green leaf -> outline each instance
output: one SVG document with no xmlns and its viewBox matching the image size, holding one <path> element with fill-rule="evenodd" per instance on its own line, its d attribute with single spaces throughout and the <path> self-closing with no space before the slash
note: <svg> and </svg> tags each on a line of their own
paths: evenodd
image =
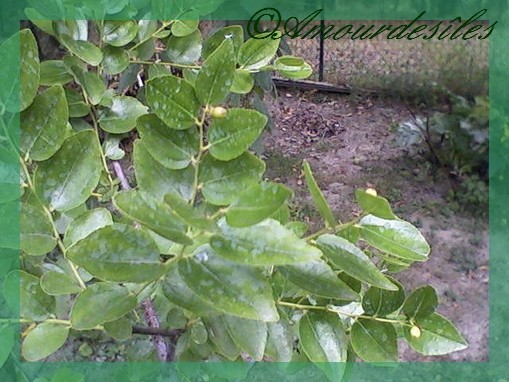
<svg viewBox="0 0 509 382">
<path fill-rule="evenodd" d="M 165 196 L 164 200 L 172 209 L 175 214 L 180 217 L 180 219 L 190 226 L 198 229 L 213 232 L 218 231 L 217 226 L 212 220 L 208 219 L 204 213 L 197 208 L 192 206 L 186 201 L 179 196 L 175 194 L 170 193 Z"/>
<path fill-rule="evenodd" d="M 228 39 L 223 42 L 204 62 L 197 76 L 195 86 L 197 99 L 204 105 L 216 105 L 221 103 L 228 94 L 233 81 L 235 69 L 235 59 L 232 41 Z"/>
<path fill-rule="evenodd" d="M 137 129 L 147 149 L 154 159 L 155 159 L 164 166 L 171 169 L 182 169 L 186 167 L 190 164 L 192 159 L 199 152 L 199 135 L 195 129 L 190 129 L 182 131 L 176 131 L 170 128 L 153 114 L 141 116 L 137 121 Z"/>
<path fill-rule="evenodd" d="M 423 261 L 427 260 L 430 250 L 429 245 L 417 228 L 407 222 L 399 220 L 387 220 L 376 217 L 372 215 L 366 215 L 359 223 L 362 239 L 374 247 L 382 251 L 400 258 L 417 261 Z"/>
<path fill-rule="evenodd" d="M 257 223 L 274 214 L 285 202 L 292 194 L 292 191 L 285 186 L 274 183 L 262 182 L 251 187 L 241 192 L 237 200 L 232 203 L 226 215 L 226 220 L 229 225 L 233 227 L 246 227 Z"/>
<path fill-rule="evenodd" d="M 20 230 L 20 248 L 26 253 L 31 256 L 41 256 L 46 254 L 55 248 L 57 242 L 54 236 L 51 222 L 46 214 L 40 209 L 32 205 L 24 203 L 21 203 Z"/>
<path fill-rule="evenodd" d="M 387 277 L 383 275 L 364 252 L 354 245 L 345 239 L 334 235 L 326 234 L 317 238 L 317 244 L 324 254 L 336 267 L 355 278 L 368 284 L 374 286 L 384 289 L 397 291 L 398 287 L 391 282 Z"/>
<path fill-rule="evenodd" d="M 102 31 L 102 37 L 103 41 L 113 46 L 117 47 L 121 47 L 128 44 L 130 42 L 136 37 L 138 30 L 137 24 L 133 21 L 122 21 L 110 20 L 104 22 Z"/>
<path fill-rule="evenodd" d="M 239 347 L 241 349 L 252 357 L 256 361 L 261 361 L 263 357 L 267 340 L 268 331 L 266 322 L 246 319 L 228 315 L 223 316 L 228 332 L 232 339 Z"/>
<path fill-rule="evenodd" d="M 149 66 L 148 71 L 148 78 L 151 79 L 158 77 L 171 75 L 171 73 L 167 66 L 162 64 L 153 64 Z"/>
<path fill-rule="evenodd" d="M 70 260 L 82 267 L 95 277 L 103 280 L 123 282 L 143 283 L 157 279 L 165 273 L 166 267 L 161 263 L 157 246 L 147 233 L 122 224 L 115 224 L 95 231 L 87 237 L 68 249 L 67 256 Z"/>
<path fill-rule="evenodd" d="M 65 87 L 65 92 L 68 106 L 69 110 L 69 117 L 73 118 L 77 118 L 85 116 L 90 113 L 90 108 L 85 102 L 82 94 L 74 90 Z M 77 120 L 80 121 L 85 121 L 83 120 Z"/>
<path fill-rule="evenodd" d="M 436 308 L 438 304 L 438 297 L 436 292 L 434 288 L 428 285 L 416 289 L 407 297 L 405 301 L 402 309 L 406 316 L 410 319 L 422 319 L 427 317 L 434 313 Z"/>
<path fill-rule="evenodd" d="M 250 147 L 259 136 L 267 122 L 267 117 L 257 111 L 248 109 L 232 108 L 227 111 L 225 118 L 214 118 L 209 129 L 207 134 L 211 155 L 220 160 L 227 161 L 237 158 Z"/>
<path fill-rule="evenodd" d="M 34 362 L 45 358 L 59 349 L 66 342 L 70 328 L 66 325 L 55 323 L 49 323 L 43 322 L 30 331 L 23 341 L 21 352 L 23 358 L 30 362 Z"/>
<path fill-rule="evenodd" d="M 393 213 L 389 203 L 385 198 L 378 196 L 373 195 L 361 189 L 357 189 L 355 192 L 357 202 L 364 212 L 375 216 L 380 218 L 389 219 L 398 219 Z"/>
<path fill-rule="evenodd" d="M 72 245 L 85 238 L 93 232 L 99 229 L 114 224 L 110 212 L 104 208 L 97 208 L 95 209 L 89 210 L 75 218 L 69 225 L 65 233 L 63 242 L 66 247 L 70 247 Z"/>
<path fill-rule="evenodd" d="M 228 39 L 232 40 L 234 48 L 235 56 L 237 56 L 238 52 L 244 41 L 244 33 L 243 28 L 239 25 L 232 25 L 220 29 L 207 39 L 204 44 L 203 51 L 203 57 L 206 58 L 210 56 L 223 42 L 224 40 Z"/>
<path fill-rule="evenodd" d="M 192 33 L 184 37 L 178 37 L 174 35 L 170 36 L 165 42 L 167 49 L 161 53 L 162 57 L 170 62 L 186 65 L 192 64 L 199 60 L 202 50 L 202 36 L 199 30 L 197 30 Z"/>
<path fill-rule="evenodd" d="M 191 327 L 191 338 L 193 342 L 199 345 L 202 345 L 206 343 L 208 339 L 208 335 L 207 330 L 205 326 L 201 320 L 197 322 Z"/>
<path fill-rule="evenodd" d="M 452 323 L 437 313 L 435 313 L 418 321 L 417 325 L 421 333 L 419 337 L 412 336 L 410 332 L 410 327 L 403 327 L 404 336 L 412 348 L 422 354 L 429 356 L 433 356 L 447 354 L 456 351 L 464 350 L 468 347 L 467 343 L 457 330 Z"/>
<path fill-rule="evenodd" d="M 351 330 L 351 340 L 352 346 L 357 355 L 367 362 L 388 362 L 397 361 L 397 336 L 393 324 L 361 318 L 355 322 Z"/>
<path fill-rule="evenodd" d="M 100 103 L 106 91 L 106 86 L 104 80 L 96 73 L 87 70 L 86 66 L 84 67 L 80 61 L 73 57 L 64 57 L 64 63 L 74 76 L 76 82 L 82 87 L 84 95 L 92 105 L 96 105 Z"/>
<path fill-rule="evenodd" d="M 267 323 L 268 335 L 265 353 L 274 359 L 275 362 L 290 362 L 292 358 L 293 354 L 294 337 L 292 328 L 286 320 L 282 319 L 276 322 L 271 322 Z"/>
<path fill-rule="evenodd" d="M 197 295 L 193 290 L 188 287 L 180 275 L 176 266 L 172 266 L 165 276 L 164 280 L 162 283 L 162 290 L 167 299 L 176 305 L 181 307 L 200 316 L 209 316 L 218 313 L 208 298 L 203 298 Z"/>
<path fill-rule="evenodd" d="M 72 81 L 73 77 L 68 71 L 62 60 L 49 60 L 40 63 L 40 85 L 46 86 L 59 85 L 64 85 Z"/>
<path fill-rule="evenodd" d="M 312 67 L 302 59 L 297 57 L 289 56 L 282 56 L 275 59 L 274 65 L 275 69 L 284 77 L 292 79 L 303 79 L 309 77 L 312 73 Z"/>
<path fill-rule="evenodd" d="M 180 219 L 176 217 L 168 206 L 148 195 L 135 190 L 118 193 L 114 198 L 114 202 L 117 208 L 124 214 L 162 236 L 176 242 L 186 245 L 192 244 L 192 240 L 185 234 L 185 228 Z"/>
<path fill-rule="evenodd" d="M 185 15 L 188 19 L 175 20 L 171 27 L 172 34 L 178 37 L 183 37 L 188 35 L 192 33 L 197 30 L 199 24 L 199 20 L 198 15 L 193 12 L 187 12 Z"/>
<path fill-rule="evenodd" d="M 98 66 L 103 59 L 103 54 L 101 50 L 95 45 L 90 42 L 86 41 L 78 40 L 74 40 L 70 37 L 66 35 L 61 35 L 60 40 L 65 47 L 73 54 L 87 63 L 93 66 Z"/>
<path fill-rule="evenodd" d="M 290 264 L 309 261 L 319 258 L 321 254 L 320 250 L 308 244 L 303 240 L 298 238 L 278 222 L 271 219 L 267 219 L 262 222 L 250 227 L 242 228 L 234 228 L 227 225 L 224 221 L 220 222 L 221 234 L 212 236 L 210 240 L 210 244 L 217 254 L 231 261 L 252 266 L 266 266 Z"/>
<path fill-rule="evenodd" d="M 140 190 L 149 193 L 159 201 L 162 201 L 165 195 L 169 193 L 174 193 L 179 195 L 186 200 L 190 200 L 193 191 L 194 171 L 193 167 L 189 166 L 181 170 L 174 170 L 166 168 L 152 157 L 142 140 L 137 140 L 134 144 L 134 150 L 133 154 L 134 160 L 135 174 L 138 186 Z"/>
<path fill-rule="evenodd" d="M 62 145 L 65 138 L 65 132 L 67 127 L 68 117 L 68 107 L 64 91 L 60 84 L 50 88 L 40 95 L 37 96 L 29 107 L 21 113 L 20 117 L 21 127 L 21 134 L 20 147 L 23 153 L 32 159 L 38 161 L 46 160 L 55 154 Z"/>
<path fill-rule="evenodd" d="M 342 300 L 358 300 L 358 294 L 354 291 L 335 274 L 328 264 L 320 259 L 317 259 L 312 261 L 285 266 L 278 269 L 286 278 L 299 287 L 305 290 L 322 297 L 331 298 Z"/>
<path fill-rule="evenodd" d="M 89 197 L 99 182 L 102 169 L 100 148 L 94 131 L 85 130 L 66 139 L 58 152 L 53 156 L 51 160 L 40 163 L 35 175 L 35 185 L 36 189 L 43 199 L 47 201 L 53 209 L 60 211 L 68 210 L 83 204 Z"/>
<path fill-rule="evenodd" d="M 81 292 L 83 289 L 78 283 L 75 278 L 67 274 L 63 270 L 59 271 L 55 270 L 51 270 L 44 273 L 40 280 L 40 284 L 42 289 L 46 294 L 54 296 L 72 294 Z"/>
<path fill-rule="evenodd" d="M 154 34 L 158 28 L 158 22 L 155 20 L 139 20 L 138 22 L 137 37 L 138 41 L 141 41 L 147 38 L 148 38 Z"/>
<path fill-rule="evenodd" d="M 362 307 L 367 315 L 376 316 L 385 316 L 394 312 L 402 306 L 405 300 L 405 293 L 402 285 L 391 277 L 387 277 L 394 285 L 398 286 L 398 291 L 392 291 L 375 287 L 370 287 L 363 296 Z"/>
<path fill-rule="evenodd" d="M 80 330 L 90 330 L 103 323 L 116 320 L 123 316 L 135 308 L 137 304 L 136 296 L 130 294 L 128 290 L 123 286 L 117 284 L 105 282 L 100 282 L 94 284 L 79 294 L 71 310 L 70 319 L 73 329 Z"/>
<path fill-rule="evenodd" d="M 86 41 L 88 38 L 88 20 L 66 20 L 56 21 L 56 19 L 53 23 L 53 28 L 54 32 L 57 36 L 62 35 L 68 36 L 74 40 L 81 40 Z"/>
<path fill-rule="evenodd" d="M 119 134 L 128 132 L 135 127 L 137 118 L 147 113 L 149 109 L 136 99 L 129 96 L 114 96 L 112 104 L 110 108 L 101 109 L 99 113 L 99 124 L 102 129 L 110 133 Z"/>
<path fill-rule="evenodd" d="M 115 339 L 119 341 L 124 341 L 132 337 L 132 326 L 130 320 L 124 317 L 123 317 L 114 321 L 110 321 L 103 324 L 105 331 Z"/>
<path fill-rule="evenodd" d="M 235 343 L 231 337 L 222 316 L 214 316 L 210 317 L 203 317 L 202 319 L 207 329 L 208 335 L 209 338 L 214 345 L 217 351 L 231 361 L 233 361 L 237 359 L 241 352 L 241 350 Z"/>
<path fill-rule="evenodd" d="M 257 36 L 257 38 L 250 38 L 240 47 L 238 58 L 238 62 L 241 68 L 249 70 L 256 70 L 268 65 L 275 55 L 279 46 L 279 39 L 267 38 L 263 38 L 262 34 Z"/>
<path fill-rule="evenodd" d="M 298 237 L 303 237 L 306 232 L 308 231 L 309 227 L 307 223 L 299 221 L 293 221 L 285 224 L 285 227 L 290 230 L 294 232 Z"/>
<path fill-rule="evenodd" d="M 157 77 L 146 82 L 146 97 L 152 112 L 156 114 L 163 122 L 171 128 L 179 130 L 187 129 L 195 125 L 198 112 L 200 108 L 200 104 L 195 95 L 194 89 L 189 83 L 182 79 L 171 75 L 166 76 Z"/>
<path fill-rule="evenodd" d="M 13 327 L 7 326 L 3 326 L 0 330 L 0 343 L 3 345 L 0 349 L 0 368 L 2 368 L 12 351 L 14 344 L 15 332 Z M 18 341 L 18 338 L 15 339 Z"/>
<path fill-rule="evenodd" d="M 181 260 L 178 264 L 179 273 L 185 282 L 196 294 L 214 304 L 215 308 L 225 313 L 245 318 L 264 321 L 277 321 L 279 317 L 272 295 L 272 290 L 266 279 L 258 269 L 240 265 L 224 260 L 213 253 L 208 246 L 198 248 L 194 257 Z"/>
<path fill-rule="evenodd" d="M 246 94 L 250 92 L 253 88 L 254 84 L 254 78 L 248 70 L 242 69 L 237 69 L 235 72 L 232 85 L 230 89 L 231 92 L 239 94 Z"/>
<path fill-rule="evenodd" d="M 214 205 L 228 205 L 237 199 L 239 193 L 243 190 L 259 182 L 265 170 L 265 163 L 250 153 L 245 153 L 233 160 L 225 162 L 214 159 L 211 155 L 206 155 L 200 165 L 199 180 L 202 185 L 202 194 L 208 202 Z"/>
<path fill-rule="evenodd" d="M 299 337 L 301 346 L 305 353 L 312 362 L 346 362 L 348 342 L 344 328 L 337 314 L 321 312 L 314 312 L 310 311 L 301 318 L 299 324 Z"/>
<path fill-rule="evenodd" d="M 105 73 L 111 75 L 118 74 L 122 72 L 128 67 L 129 63 L 129 57 L 126 51 L 123 49 L 110 46 L 105 46 L 103 49 L 103 58 L 102 65 Z"/>
<path fill-rule="evenodd" d="M 315 203 L 321 215 L 325 220 L 327 226 L 331 227 L 335 227 L 336 223 L 336 220 L 329 205 L 328 204 L 323 194 L 319 188 L 313 175 L 310 167 L 308 162 L 304 160 L 303 164 L 303 168 L 306 182 Z"/>
<path fill-rule="evenodd" d="M 35 26 L 51 36 L 55 37 L 55 33 L 53 29 L 53 21 L 45 18 L 40 12 L 33 8 L 25 8 L 24 12 L 28 18 Z"/>
<path fill-rule="evenodd" d="M 32 103 L 37 93 L 40 76 L 40 66 L 38 48 L 36 40 L 32 32 L 28 29 L 24 29 L 19 32 L 20 56 L 19 64 L 20 72 L 19 82 L 20 100 L 19 110 L 24 110 Z"/>
<path fill-rule="evenodd" d="M 54 313 L 55 307 L 55 298 L 44 293 L 40 286 L 40 282 L 39 278 L 24 271 L 16 270 L 8 273 L 5 279 L 3 289 L 5 300 L 14 312 L 19 312 L 19 317 L 29 319 L 35 321 L 42 321 L 48 318 Z"/>
</svg>

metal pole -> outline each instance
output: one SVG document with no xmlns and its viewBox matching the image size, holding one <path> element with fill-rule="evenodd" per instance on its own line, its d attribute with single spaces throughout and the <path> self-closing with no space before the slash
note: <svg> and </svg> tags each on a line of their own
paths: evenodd
<svg viewBox="0 0 509 382">
<path fill-rule="evenodd" d="M 323 37 L 325 25 L 323 17 L 323 12 L 321 13 L 320 26 L 320 31 L 321 31 L 319 39 L 319 81 L 322 82 L 323 80 L 324 58 L 324 35 Z M 322 0 L 321 5 L 323 10 L 323 0 Z"/>
</svg>

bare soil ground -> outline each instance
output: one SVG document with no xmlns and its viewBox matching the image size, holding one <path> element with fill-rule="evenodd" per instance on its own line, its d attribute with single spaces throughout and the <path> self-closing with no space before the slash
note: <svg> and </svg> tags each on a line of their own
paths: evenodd
<svg viewBox="0 0 509 382">
<path fill-rule="evenodd" d="M 278 99 L 269 102 L 277 128 L 265 137 L 267 176 L 281 181 L 294 188 L 296 201 L 294 212 L 301 219 L 308 220 L 313 230 L 319 228 L 320 219 L 309 197 L 300 169 L 302 160 L 308 159 L 320 186 L 336 214 L 343 220 L 348 220 L 359 211 L 355 204 L 354 193 L 356 188 L 372 187 L 389 200 L 397 215 L 417 226 L 430 243 L 432 250 L 429 262 L 415 264 L 409 269 L 396 275 L 409 289 L 429 283 L 438 291 L 440 304 L 437 311 L 453 321 L 469 344 L 468 349 L 445 356 L 435 357 L 424 357 L 410 349 L 402 342 L 400 348 L 401 358 L 406 361 L 488 361 L 488 325 L 489 313 L 488 290 L 488 222 L 482 213 L 462 210 L 450 206 L 448 196 L 449 184 L 441 172 L 434 169 L 422 158 L 412 158 L 401 148 L 396 145 L 393 130 L 398 123 L 408 119 L 410 115 L 405 105 L 388 101 L 337 96 L 308 92 L 290 91 L 283 89 Z"/>
</svg>

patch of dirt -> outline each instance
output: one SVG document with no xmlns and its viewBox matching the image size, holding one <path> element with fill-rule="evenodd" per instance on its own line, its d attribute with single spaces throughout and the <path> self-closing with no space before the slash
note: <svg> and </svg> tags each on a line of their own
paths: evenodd
<svg viewBox="0 0 509 382">
<path fill-rule="evenodd" d="M 400 357 L 406 361 L 488 361 L 488 347 L 489 304 L 488 295 L 488 218 L 480 218 L 480 214 L 460 212 L 457 208 L 452 208 L 448 200 L 449 184 L 441 172 L 433 170 L 423 158 L 410 158 L 404 150 L 396 145 L 392 131 L 399 122 L 409 119 L 410 115 L 406 105 L 393 102 L 288 90 L 284 88 L 277 100 L 270 102 L 271 111 L 277 128 L 265 137 L 267 176 L 283 181 L 295 190 L 297 217 L 309 221 L 312 232 L 321 227 L 319 216 L 311 201 L 300 170 L 302 160 L 307 159 L 323 192 L 337 216 L 343 221 L 348 221 L 359 211 L 354 198 L 354 189 L 372 187 L 389 200 L 396 214 L 419 228 L 432 247 L 429 261 L 416 264 L 395 276 L 411 289 L 424 284 L 430 284 L 438 291 L 440 304 L 438 311 L 453 322 L 470 345 L 466 350 L 439 357 L 426 357 L 412 351 L 403 340 L 400 345 Z"/>
</svg>

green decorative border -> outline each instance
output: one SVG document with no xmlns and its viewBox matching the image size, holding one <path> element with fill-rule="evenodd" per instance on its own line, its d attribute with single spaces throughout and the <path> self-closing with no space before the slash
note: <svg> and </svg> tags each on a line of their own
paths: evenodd
<svg viewBox="0 0 509 382">
<path fill-rule="evenodd" d="M 507 232 L 509 221 L 509 157 L 509 76 L 509 39 L 508 4 L 506 0 L 458 1 L 428 0 L 413 1 L 385 0 L 377 2 L 369 0 L 304 1 L 252 2 L 238 0 L 234 2 L 228 1 L 208 18 L 215 19 L 246 20 L 260 9 L 266 7 L 276 7 L 286 19 L 291 16 L 301 19 L 323 7 L 326 20 L 411 20 L 425 10 L 424 20 L 451 20 L 459 16 L 464 20 L 485 7 L 488 11 L 485 16 L 492 22 L 499 21 L 490 37 L 490 249 L 490 344 L 489 363 L 408 363 L 380 365 L 364 363 L 348 364 L 345 380 L 352 381 L 507 381 L 509 359 L 508 345 L 509 287 L 505 278 L 509 272 L 509 261 L 506 253 L 509 243 Z M 10 358 L 0 371 L 0 381 L 34 381 L 38 377 L 50 378 L 56 373 L 60 374 L 58 381 L 100 381 L 104 380 L 135 381 L 159 381 L 276 380 L 313 381 L 326 380 L 325 375 L 339 375 L 345 364 L 312 365 L 308 364 L 172 363 L 28 363 Z M 133 12 L 141 8 L 150 13 L 143 18 L 162 19 L 177 18 L 172 7 L 176 0 L 94 0 L 83 2 L 76 0 L 46 0 L 12 1 L 2 0 L 0 4 L 0 42 L 19 29 L 19 21 L 25 18 L 23 8 L 38 7 L 50 19 L 98 19 L 104 17 L 102 10 L 125 2 Z M 19 206 L 15 203 L 0 204 L 0 247 L 7 243 L 19 245 Z M 0 193 L 4 198 L 9 191 L 16 197 L 19 188 L 9 185 L 5 168 L 18 168 L 18 164 L 0 156 Z M 6 269 L 19 267 L 17 251 L 0 249 L 0 279 L 4 277 Z M 0 57 L 1 70 L 12 72 L 19 69 L 19 58 L 14 54 L 9 57 Z M 19 137 L 19 120 L 8 123 L 11 136 Z M 4 318 L 5 306 L 3 292 L 0 296 L 0 316 Z M 192 4 L 211 3 L 213 0 L 192 0 Z M 15 366 L 23 371 L 15 375 Z M 19 344 L 16 348 L 19 355 Z"/>
</svg>

